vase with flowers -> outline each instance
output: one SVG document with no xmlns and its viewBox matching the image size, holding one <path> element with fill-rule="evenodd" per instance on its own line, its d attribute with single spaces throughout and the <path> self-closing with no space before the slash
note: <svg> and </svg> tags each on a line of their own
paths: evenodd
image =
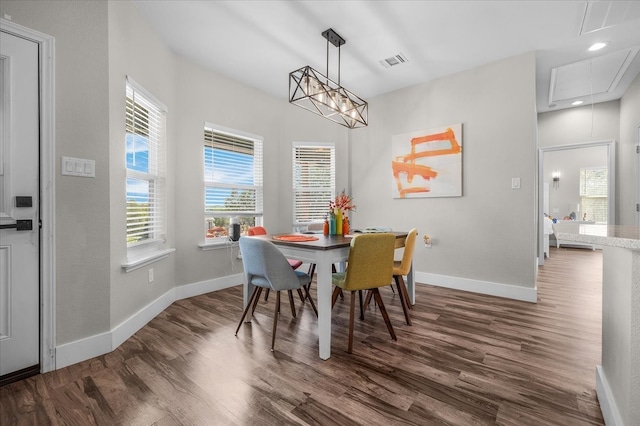
<svg viewBox="0 0 640 426">
<path fill-rule="evenodd" d="M 337 195 L 333 201 L 330 201 L 330 214 L 334 215 L 336 219 L 336 228 L 335 235 L 343 235 L 343 221 L 345 220 L 347 212 L 356 210 L 356 206 L 353 202 L 353 199 L 348 195 L 347 195 L 345 190 L 343 189 L 341 193 Z"/>
</svg>

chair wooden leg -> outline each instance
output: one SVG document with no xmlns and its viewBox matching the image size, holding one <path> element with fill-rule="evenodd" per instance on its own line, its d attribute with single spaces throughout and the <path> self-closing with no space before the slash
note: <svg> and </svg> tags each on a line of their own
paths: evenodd
<svg viewBox="0 0 640 426">
<path fill-rule="evenodd" d="M 366 311 L 370 303 L 373 294 L 371 290 L 368 290 L 365 298 L 364 305 L 364 310 Z"/>
<path fill-rule="evenodd" d="M 363 299 L 363 295 L 362 290 L 358 290 L 359 303 L 360 309 L 360 317 L 359 317 L 361 321 L 364 320 L 364 314 Z"/>
<path fill-rule="evenodd" d="M 318 316 L 318 312 L 315 304 L 306 286 L 304 286 L 304 289 L 306 293 L 306 297 L 310 302 L 316 316 L 316 317 Z"/>
<path fill-rule="evenodd" d="M 305 286 L 304 287 L 306 291 L 307 295 L 304 296 L 310 299 L 311 299 L 310 293 L 311 289 L 311 284 L 312 284 L 311 282 Z"/>
<path fill-rule="evenodd" d="M 347 352 L 350 354 L 352 353 L 353 339 L 354 324 L 355 298 L 355 291 L 351 291 L 350 306 L 349 328 L 348 343 L 348 348 Z"/>
<path fill-rule="evenodd" d="M 292 290 L 288 290 L 287 292 L 288 292 L 289 299 L 292 315 L 295 319 L 296 316 L 296 313 L 294 299 Z"/>
<path fill-rule="evenodd" d="M 268 300 L 269 292 L 270 294 L 270 289 L 267 288 L 265 292 L 264 301 L 267 301 Z"/>
<path fill-rule="evenodd" d="M 274 316 L 272 333 L 272 337 L 271 352 L 275 351 L 274 350 L 275 341 L 277 326 L 277 322 L 279 314 L 280 296 L 280 291 L 276 291 L 276 306 L 274 312 Z"/>
<path fill-rule="evenodd" d="M 397 338 L 394 331 L 387 312 L 383 302 L 380 294 L 378 288 L 372 289 L 376 301 L 387 326 L 389 332 L 392 340 L 397 341 Z"/>
<path fill-rule="evenodd" d="M 251 315 L 253 316 L 257 305 L 259 301 L 260 296 L 263 290 L 263 288 L 261 287 L 256 287 L 256 288 L 258 291 L 252 305 Z"/>
<path fill-rule="evenodd" d="M 407 325 L 411 325 L 411 321 L 409 312 L 408 301 L 405 297 L 405 293 L 402 289 L 400 285 L 400 279 L 402 279 L 397 277 L 399 276 L 394 276 L 398 290 L 398 294 L 400 299 L 404 314 Z"/>
<path fill-rule="evenodd" d="M 341 292 L 342 291 L 340 287 L 334 287 L 334 289 L 332 295 L 332 308 L 333 308 L 338 297 L 338 296 Z"/>
<path fill-rule="evenodd" d="M 311 263 L 309 267 L 308 274 L 312 279 L 315 272 L 316 266 L 316 264 L 315 263 Z"/>
<path fill-rule="evenodd" d="M 238 324 L 238 326 L 235 332 L 236 337 L 238 335 L 237 334 L 241 326 L 241 325 L 245 318 L 248 312 L 252 305 L 253 300 L 257 297 L 258 290 L 262 288 L 260 287 L 255 287 L 249 300 L 243 312 L 243 314 Z"/>
<path fill-rule="evenodd" d="M 297 292 L 301 301 L 302 302 L 304 303 L 305 302 L 305 298 L 303 294 L 301 289 L 299 289 L 301 288 L 297 289 Z"/>
</svg>

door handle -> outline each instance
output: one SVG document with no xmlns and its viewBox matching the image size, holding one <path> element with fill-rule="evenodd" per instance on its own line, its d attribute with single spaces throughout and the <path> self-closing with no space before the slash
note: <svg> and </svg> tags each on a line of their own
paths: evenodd
<svg viewBox="0 0 640 426">
<path fill-rule="evenodd" d="M 32 220 L 17 220 L 15 224 L 12 224 L 0 225 L 0 229 L 15 229 L 18 231 L 28 231 L 33 230 Z"/>
</svg>

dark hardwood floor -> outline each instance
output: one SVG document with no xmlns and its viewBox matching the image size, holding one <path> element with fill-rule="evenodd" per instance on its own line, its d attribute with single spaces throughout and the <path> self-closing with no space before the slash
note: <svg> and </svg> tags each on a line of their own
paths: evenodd
<svg viewBox="0 0 640 426">
<path fill-rule="evenodd" d="M 237 338 L 233 332 L 241 315 L 242 291 L 237 287 L 176 302 L 112 353 L 0 388 L 0 426 L 61 424 L 68 425 L 396 425 L 603 425 L 595 390 L 595 367 L 601 355 L 601 252 L 581 249 L 552 249 L 550 258 L 539 270 L 537 305 L 419 284 L 411 326 L 406 326 L 398 297 L 389 288 L 381 290 L 399 340 L 392 342 L 377 308 L 366 313 L 365 321 L 356 321 L 353 355 L 346 354 L 348 326 L 348 297 L 338 301 L 333 313 L 332 358 L 322 362 L 318 357 L 315 317 L 310 306 L 295 299 L 300 312 L 294 320 L 284 297 L 278 328 L 275 353 L 269 352 L 274 298 L 259 303 L 252 325 L 242 325 Z"/>
</svg>

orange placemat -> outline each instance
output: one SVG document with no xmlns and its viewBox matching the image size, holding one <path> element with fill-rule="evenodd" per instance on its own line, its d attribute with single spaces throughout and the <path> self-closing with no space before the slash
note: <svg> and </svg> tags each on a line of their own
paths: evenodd
<svg viewBox="0 0 640 426">
<path fill-rule="evenodd" d="M 319 238 L 314 236 L 298 235 L 278 235 L 280 236 L 275 236 L 272 238 L 278 240 L 282 241 L 299 242 L 314 241 L 319 240 Z"/>
</svg>

